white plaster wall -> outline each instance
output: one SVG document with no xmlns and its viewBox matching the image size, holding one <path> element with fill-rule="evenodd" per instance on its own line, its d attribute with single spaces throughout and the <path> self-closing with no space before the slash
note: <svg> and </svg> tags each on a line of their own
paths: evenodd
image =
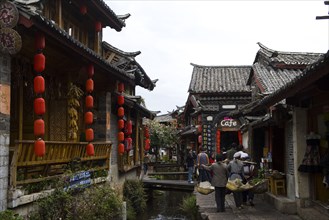
<svg viewBox="0 0 329 220">
<path fill-rule="evenodd" d="M 295 107 L 293 113 L 293 135 L 294 157 L 294 162 L 295 184 L 295 190 L 296 198 L 301 199 L 310 199 L 310 187 L 309 174 L 300 172 L 298 170 L 299 165 L 301 164 L 303 159 L 306 148 L 306 139 L 305 139 L 307 132 L 307 109 L 299 108 Z"/>
</svg>

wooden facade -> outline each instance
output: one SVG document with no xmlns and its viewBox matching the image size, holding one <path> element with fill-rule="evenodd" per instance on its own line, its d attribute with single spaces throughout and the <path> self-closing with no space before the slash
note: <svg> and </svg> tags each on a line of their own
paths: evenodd
<svg viewBox="0 0 329 220">
<path fill-rule="evenodd" d="M 44 181 L 63 175 L 69 170 L 72 163 L 78 162 L 80 168 L 71 172 L 82 170 L 96 171 L 100 170 L 109 171 L 114 162 L 119 171 L 126 171 L 134 169 L 141 164 L 144 144 L 143 140 L 142 117 L 153 118 L 154 114 L 141 105 L 141 97 L 135 96 L 135 87 L 140 86 L 151 91 L 156 85 L 147 75 L 138 63 L 130 61 L 131 55 L 113 47 L 111 56 L 120 56 L 120 60 L 108 60 L 109 43 L 102 43 L 102 28 L 109 27 L 116 31 L 120 31 L 125 26 L 124 19 L 129 16 L 117 16 L 102 0 L 90 1 L 65 1 L 61 0 L 47 1 L 39 1 L 11 1 L 19 11 L 18 24 L 14 27 L 21 38 L 22 46 L 19 52 L 11 55 L 10 106 L 10 162 L 10 178 L 9 187 L 12 191 L 27 185 Z M 35 49 L 36 34 L 42 34 L 45 38 L 45 47 L 42 51 L 46 59 L 46 67 L 42 74 L 45 80 L 45 92 L 42 96 L 46 104 L 46 113 L 42 116 L 45 126 L 45 133 L 43 137 L 46 144 L 46 152 L 44 156 L 38 158 L 34 153 L 34 120 L 40 117 L 35 114 L 33 106 L 34 98 L 39 97 L 33 90 L 35 73 L 33 60 L 36 53 L 40 52 Z M 125 118 L 131 120 L 133 124 L 133 146 L 132 151 L 119 155 L 117 148 L 117 94 L 118 83 L 123 83 L 125 87 Z M 92 111 L 93 115 L 93 122 L 91 127 L 94 131 L 94 138 L 92 142 L 95 148 L 94 156 L 87 156 L 86 151 L 86 138 L 84 116 L 86 109 L 86 81 L 88 77 L 88 68 L 91 64 L 94 68 L 94 88 L 92 95 L 94 102 Z M 72 122 L 77 129 L 72 132 Z M 72 110 L 72 98 L 76 100 Z"/>
</svg>

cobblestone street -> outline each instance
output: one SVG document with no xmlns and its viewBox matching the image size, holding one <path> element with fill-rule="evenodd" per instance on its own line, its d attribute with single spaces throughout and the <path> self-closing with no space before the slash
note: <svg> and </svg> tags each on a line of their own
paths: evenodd
<svg viewBox="0 0 329 220">
<path fill-rule="evenodd" d="M 296 215 L 290 215 L 281 213 L 272 206 L 262 199 L 263 195 L 256 195 L 254 200 L 255 206 L 244 206 L 243 210 L 238 210 L 235 206 L 233 196 L 232 194 L 227 195 L 225 205 L 226 210 L 224 213 L 220 213 L 216 212 L 215 196 L 214 192 L 208 195 L 203 195 L 197 192 L 196 193 L 197 203 L 200 212 L 203 219 L 214 220 L 223 219 L 228 220 L 232 219 L 236 220 L 237 219 L 246 220 L 250 219 L 255 220 L 260 220 L 264 219 L 269 220 L 299 220 L 303 219 Z M 312 209 L 309 210 L 309 215 L 305 215 L 305 219 L 326 219 L 327 217 Z"/>
</svg>

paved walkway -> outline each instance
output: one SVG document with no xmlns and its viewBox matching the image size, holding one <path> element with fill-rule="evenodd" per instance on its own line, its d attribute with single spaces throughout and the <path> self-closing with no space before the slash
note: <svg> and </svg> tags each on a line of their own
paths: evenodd
<svg viewBox="0 0 329 220">
<path fill-rule="evenodd" d="M 262 196 L 256 195 L 254 200 L 255 206 L 244 206 L 243 210 L 238 210 L 235 206 L 234 200 L 233 198 L 233 194 L 226 195 L 226 199 L 225 206 L 226 210 L 224 213 L 216 212 L 216 206 L 214 197 L 215 193 L 212 193 L 207 195 L 203 195 L 197 192 L 196 193 L 197 203 L 200 212 L 203 219 L 214 220 L 222 219 L 229 220 L 264 220 L 262 219 L 271 220 L 302 220 L 298 215 L 290 215 L 281 213 L 272 206 L 265 201 L 262 200 Z"/>
</svg>

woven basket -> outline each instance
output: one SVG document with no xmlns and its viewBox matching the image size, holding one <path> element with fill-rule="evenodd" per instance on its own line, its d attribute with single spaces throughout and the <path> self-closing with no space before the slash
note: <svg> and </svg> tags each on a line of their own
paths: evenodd
<svg viewBox="0 0 329 220">
<path fill-rule="evenodd" d="M 197 190 L 200 194 L 207 195 L 213 192 L 214 192 L 214 188 L 203 188 L 198 186 L 197 189 Z"/>
<path fill-rule="evenodd" d="M 204 182 L 200 182 L 200 183 L 197 187 L 197 191 L 200 193 L 204 195 L 207 195 L 211 193 L 215 190 L 213 186 L 211 186 L 210 182 L 206 181 Z"/>
<path fill-rule="evenodd" d="M 249 190 L 255 194 L 260 194 L 264 193 L 268 191 L 268 179 L 264 179 L 262 180 L 253 186 L 253 187 Z"/>
</svg>

